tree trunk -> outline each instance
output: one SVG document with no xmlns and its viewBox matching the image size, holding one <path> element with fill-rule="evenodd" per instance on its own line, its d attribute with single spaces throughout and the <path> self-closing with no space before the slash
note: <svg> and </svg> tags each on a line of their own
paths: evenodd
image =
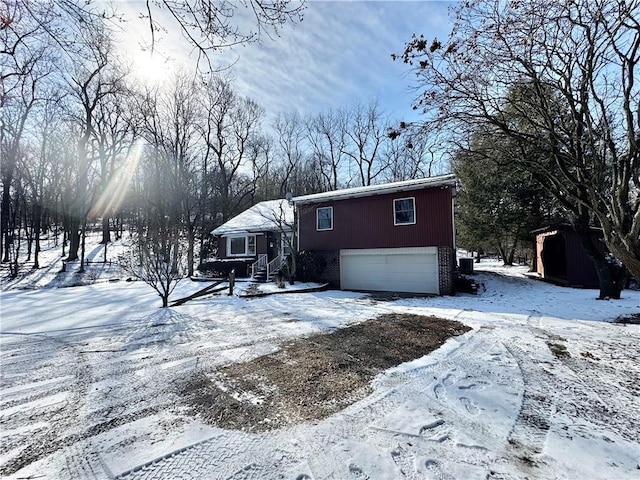
<svg viewBox="0 0 640 480">
<path fill-rule="evenodd" d="M 24 203 L 24 222 L 25 234 L 27 242 L 27 253 L 26 262 L 30 261 L 33 250 L 34 232 L 34 225 L 29 226 L 28 215 L 28 206 L 26 200 Z"/>
<path fill-rule="evenodd" d="M 2 262 L 8 262 L 10 258 L 10 251 L 11 235 L 9 226 L 10 222 L 10 203 L 11 199 L 10 194 L 10 185 L 8 181 L 3 187 L 3 190 L 0 215 L 1 219 L 1 239 L 3 252 L 2 255 Z"/>
<path fill-rule="evenodd" d="M 85 263 L 85 253 L 86 231 L 86 223 L 82 226 L 81 237 L 81 250 L 80 267 L 79 272 L 84 272 L 85 270 L 84 261 Z"/>
<path fill-rule="evenodd" d="M 624 288 L 627 277 L 626 269 L 614 261 L 607 259 L 593 243 L 591 233 L 589 227 L 581 227 L 576 225 L 574 227 L 582 245 L 587 255 L 593 262 L 596 272 L 598 276 L 600 293 L 598 299 L 620 299 L 621 293 Z"/>
<path fill-rule="evenodd" d="M 194 256 L 195 242 L 195 227 L 190 223 L 188 227 L 188 245 L 187 258 L 188 276 L 190 277 L 194 275 L 194 260 L 195 254 Z"/>
<path fill-rule="evenodd" d="M 78 259 L 78 253 L 80 246 L 80 241 L 81 237 L 80 232 L 80 220 L 76 218 L 71 218 L 69 221 L 69 230 L 68 234 L 69 240 L 69 247 L 67 261 L 73 261 Z"/>
<path fill-rule="evenodd" d="M 506 247 L 502 246 L 499 246 L 498 248 L 500 256 L 502 257 L 504 266 L 512 266 L 513 264 L 513 260 L 515 252 L 515 246 Z"/>
<path fill-rule="evenodd" d="M 13 258 L 10 258 L 10 270 L 11 278 L 17 278 L 19 271 L 19 257 L 21 245 L 21 227 L 20 223 L 14 226 L 16 227 L 15 234 L 12 239 L 12 245 L 9 246 L 13 249 Z M 20 217 L 18 217 L 18 223 L 20 221 Z M 10 254 L 11 257 L 11 251 Z"/>
<path fill-rule="evenodd" d="M 110 229 L 110 220 L 109 216 L 105 215 L 102 219 L 102 239 L 100 243 L 102 244 L 106 244 L 110 242 L 111 242 Z"/>
<path fill-rule="evenodd" d="M 39 204 L 36 204 L 33 209 L 34 225 L 35 248 L 34 251 L 34 269 L 40 268 L 39 263 L 39 255 L 41 248 L 40 243 L 41 225 L 42 219 L 41 208 Z"/>
<path fill-rule="evenodd" d="M 625 266 L 631 276 L 640 284 L 640 253 L 635 254 L 623 246 L 621 246 L 613 242 L 607 243 L 607 244 L 607 245 L 612 254 Z"/>
<path fill-rule="evenodd" d="M 297 263 L 296 254 L 292 249 L 291 253 L 289 257 L 290 258 L 289 277 L 289 281 L 290 285 L 294 285 L 295 283 L 295 278 L 297 270 Z"/>
</svg>

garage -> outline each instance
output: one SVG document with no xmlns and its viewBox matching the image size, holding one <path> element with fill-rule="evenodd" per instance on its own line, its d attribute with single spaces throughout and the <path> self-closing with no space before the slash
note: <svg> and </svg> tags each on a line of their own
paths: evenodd
<svg viewBox="0 0 640 480">
<path fill-rule="evenodd" d="M 360 249 L 348 249 L 340 250 L 340 274 L 341 288 L 348 290 L 384 291 L 439 294 L 438 264 L 437 247 L 409 247 L 407 248 Z"/>
</svg>

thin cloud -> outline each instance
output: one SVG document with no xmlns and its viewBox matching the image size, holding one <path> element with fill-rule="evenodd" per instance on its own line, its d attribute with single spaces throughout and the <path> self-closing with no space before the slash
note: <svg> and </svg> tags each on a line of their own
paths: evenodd
<svg viewBox="0 0 640 480">
<path fill-rule="evenodd" d="M 413 95 L 406 65 L 391 60 L 391 53 L 400 53 L 413 33 L 423 33 L 428 37 L 446 38 L 451 28 L 447 10 L 452 2 L 380 1 L 314 1 L 308 2 L 302 23 L 284 25 L 279 36 L 262 38 L 262 42 L 213 53 L 212 61 L 221 67 L 233 66 L 229 74 L 234 80 L 235 91 L 252 98 L 265 108 L 269 118 L 274 118 L 279 112 L 296 111 L 303 114 L 314 113 L 376 99 L 390 116 L 400 119 L 416 115 L 411 108 Z M 192 65 L 196 60 L 192 50 L 181 37 L 174 24 L 167 19 L 168 32 L 162 34 L 163 40 L 159 47 L 160 52 L 173 58 L 176 65 Z M 128 37 L 132 39 L 131 48 L 136 48 L 147 33 L 143 22 L 133 20 L 129 25 Z M 120 4 L 120 9 L 126 8 L 131 12 L 143 6 L 144 2 L 134 1 L 127 6 Z M 241 15 L 235 21 L 245 21 Z"/>
</svg>

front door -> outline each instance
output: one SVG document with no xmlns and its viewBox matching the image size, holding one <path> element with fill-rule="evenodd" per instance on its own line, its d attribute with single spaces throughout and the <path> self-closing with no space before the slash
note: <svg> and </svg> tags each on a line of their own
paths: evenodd
<svg viewBox="0 0 640 480">
<path fill-rule="evenodd" d="M 279 255 L 280 251 L 280 234 L 277 232 L 270 232 L 267 237 L 267 251 L 269 262 L 275 258 Z"/>
</svg>

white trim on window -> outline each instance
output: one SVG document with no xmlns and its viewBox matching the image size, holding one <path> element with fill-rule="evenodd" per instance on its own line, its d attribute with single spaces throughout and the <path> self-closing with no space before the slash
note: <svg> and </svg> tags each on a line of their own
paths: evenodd
<svg viewBox="0 0 640 480">
<path fill-rule="evenodd" d="M 280 251 L 283 255 L 287 256 L 291 254 L 292 249 L 290 245 L 292 242 L 293 236 L 290 234 L 281 234 L 281 239 Z"/>
<path fill-rule="evenodd" d="M 397 226 L 407 225 L 411 225 L 416 224 L 416 218 L 415 197 L 407 197 L 403 198 L 394 199 L 393 204 L 394 225 Z M 406 201 L 411 200 L 411 209 L 405 207 L 401 210 L 397 209 L 398 202 Z M 408 217 L 410 217 L 405 220 L 398 218 L 398 214 L 405 215 Z"/>
<path fill-rule="evenodd" d="M 330 207 L 320 207 L 316 209 L 316 231 L 328 231 L 333 230 L 333 207 L 329 206 Z M 320 222 L 321 218 L 320 215 L 320 211 L 327 211 L 329 212 L 328 216 L 323 217 L 322 220 L 329 220 L 330 226 L 328 227 L 320 228 Z"/>
<path fill-rule="evenodd" d="M 245 235 L 243 236 L 233 236 L 227 237 L 227 257 L 256 256 L 256 235 Z M 233 253 L 232 250 L 232 244 L 234 240 L 243 239 L 243 252 Z"/>
</svg>

